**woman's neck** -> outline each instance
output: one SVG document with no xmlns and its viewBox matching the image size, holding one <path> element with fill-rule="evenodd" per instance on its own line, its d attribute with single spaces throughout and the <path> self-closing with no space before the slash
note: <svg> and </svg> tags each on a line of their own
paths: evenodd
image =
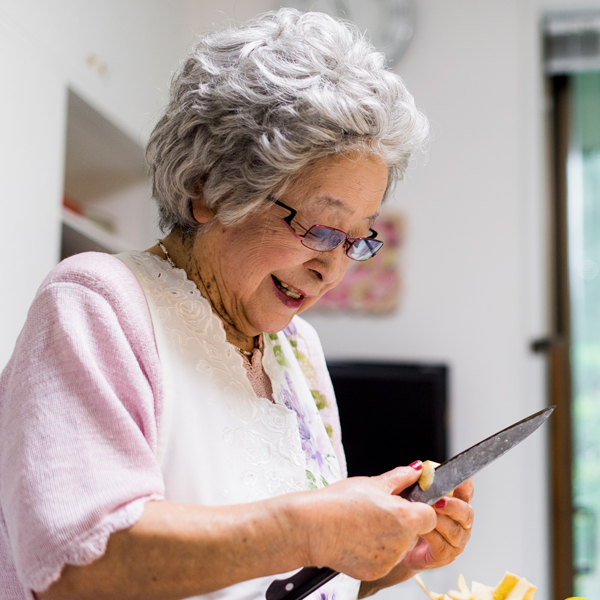
<svg viewBox="0 0 600 600">
<path fill-rule="evenodd" d="M 207 299 L 211 305 L 213 311 L 222 322 L 226 333 L 227 340 L 240 349 L 250 353 L 258 344 L 257 336 L 246 334 L 238 330 L 233 322 L 229 317 L 215 281 L 211 281 L 211 277 L 202 271 L 202 245 L 197 234 L 184 235 L 182 231 L 176 227 L 161 241 L 167 251 L 166 255 L 159 243 L 146 251 L 164 259 L 169 257 L 177 268 L 183 269 L 190 280 L 194 281 L 203 297 Z"/>
</svg>

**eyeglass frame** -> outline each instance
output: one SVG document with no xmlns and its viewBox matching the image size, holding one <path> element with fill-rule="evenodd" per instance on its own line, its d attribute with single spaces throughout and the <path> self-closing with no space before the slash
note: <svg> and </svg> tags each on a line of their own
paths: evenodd
<svg viewBox="0 0 600 600">
<path fill-rule="evenodd" d="M 362 237 L 352 238 L 345 232 L 336 228 L 318 224 L 313 225 L 307 229 L 301 225 L 300 226 L 307 231 L 304 235 L 298 234 L 294 229 L 291 224 L 298 212 L 269 194 L 267 199 L 277 205 L 289 211 L 290 215 L 282 219 L 294 236 L 298 238 L 305 247 L 318 252 L 324 252 L 333 251 L 341 245 L 344 246 L 346 255 L 352 260 L 359 262 L 363 262 L 374 257 L 384 244 L 383 240 L 375 240 L 377 233 L 373 228 L 368 228 L 372 234 L 368 237 Z M 328 250 L 320 250 L 311 248 L 304 243 L 304 238 L 314 227 L 318 227 L 329 230 L 338 232 L 344 235 L 345 239 L 336 246 Z M 352 258 L 348 253 L 356 242 L 362 240 L 372 240 L 377 241 L 381 244 L 374 253 L 363 260 Z"/>
</svg>

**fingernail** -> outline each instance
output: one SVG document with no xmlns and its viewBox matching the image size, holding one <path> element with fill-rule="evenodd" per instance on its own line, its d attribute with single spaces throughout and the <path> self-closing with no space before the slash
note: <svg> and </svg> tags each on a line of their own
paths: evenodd
<svg viewBox="0 0 600 600">
<path fill-rule="evenodd" d="M 436 508 L 437 508 L 441 509 L 445 507 L 447 503 L 447 499 L 443 498 L 439 500 L 434 504 L 435 509 Z"/>
<path fill-rule="evenodd" d="M 416 461 L 408 465 L 412 468 L 418 471 L 422 470 L 423 466 L 423 465 L 422 461 Z"/>
</svg>

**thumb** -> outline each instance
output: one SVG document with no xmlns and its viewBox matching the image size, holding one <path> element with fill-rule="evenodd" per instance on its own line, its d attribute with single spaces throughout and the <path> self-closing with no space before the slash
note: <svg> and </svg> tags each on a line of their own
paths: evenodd
<svg viewBox="0 0 600 600">
<path fill-rule="evenodd" d="M 383 486 L 386 491 L 391 494 L 398 494 L 405 489 L 416 482 L 419 478 L 423 468 L 423 463 L 420 461 L 414 461 L 411 465 L 404 467 L 398 467 L 392 470 L 382 474 L 376 477 Z"/>
</svg>

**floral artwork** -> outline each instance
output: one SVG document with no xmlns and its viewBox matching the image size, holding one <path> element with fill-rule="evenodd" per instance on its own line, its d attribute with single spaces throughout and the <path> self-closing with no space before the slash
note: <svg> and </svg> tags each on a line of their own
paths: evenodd
<svg viewBox="0 0 600 600">
<path fill-rule="evenodd" d="M 399 260 L 403 239 L 404 220 L 400 214 L 388 212 L 383 214 L 377 221 L 376 226 L 379 236 L 385 243 L 375 257 L 363 262 L 353 262 L 349 267 L 343 279 L 339 285 L 324 295 L 312 310 L 328 311 L 341 310 L 379 314 L 391 313 L 398 308 L 402 283 L 399 265 Z"/>
</svg>

